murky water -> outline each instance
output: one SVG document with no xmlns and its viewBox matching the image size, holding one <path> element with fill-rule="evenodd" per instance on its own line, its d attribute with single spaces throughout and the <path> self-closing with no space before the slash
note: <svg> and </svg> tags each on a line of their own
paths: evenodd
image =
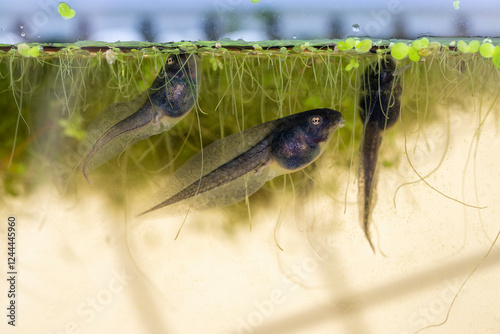
<svg viewBox="0 0 500 334">
<path fill-rule="evenodd" d="M 413 333 L 426 326 L 442 322 L 463 282 L 480 262 L 498 233 L 500 175 L 498 165 L 500 71 L 488 60 L 476 55 L 448 53 L 431 55 L 422 62 L 396 61 L 402 91 L 400 120 L 384 134 L 378 157 L 378 180 L 370 227 L 375 253 L 371 249 L 360 224 L 357 183 L 359 148 L 364 129 L 358 112 L 363 72 L 377 63 L 377 54 L 265 52 L 199 52 L 200 79 L 194 109 L 167 131 L 149 136 L 131 146 L 126 143 L 105 163 L 91 171 L 88 184 L 80 168 L 92 142 L 91 124 L 101 117 L 100 134 L 118 121 L 100 112 L 119 102 L 130 112 L 140 107 L 136 99 L 147 90 L 170 55 L 153 51 L 121 54 L 110 65 L 105 56 L 76 51 L 34 59 L 2 54 L 0 104 L 4 115 L 1 126 L 2 220 L 14 214 L 18 222 L 18 329 L 50 333 L 140 332 L 205 333 Z M 251 196 L 231 206 L 203 211 L 190 210 L 188 205 L 154 215 L 136 217 L 144 207 L 153 207 L 168 188 L 170 175 L 209 144 L 267 122 L 315 108 L 328 108 L 342 112 L 346 125 L 336 131 L 318 159 L 304 169 L 272 179 Z M 470 331 L 493 332 L 498 328 L 498 250 L 497 246 L 458 294 L 445 325 L 426 330 L 435 333 Z M 213 164 L 226 162 L 222 156 L 200 156 Z M 6 239 L 6 225 L 2 223 L 2 240 Z M 7 292 L 5 281 L 0 288 Z"/>
</svg>

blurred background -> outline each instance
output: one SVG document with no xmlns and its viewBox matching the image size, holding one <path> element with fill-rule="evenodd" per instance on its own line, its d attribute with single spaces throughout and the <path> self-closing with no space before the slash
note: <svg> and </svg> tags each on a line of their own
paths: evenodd
<svg viewBox="0 0 500 334">
<path fill-rule="evenodd" d="M 65 20 L 57 13 L 58 0 L 26 0 L 22 2 L 4 0 L 0 5 L 0 43 L 11 44 L 22 42 L 74 42 L 80 40 L 88 40 L 114 42 L 119 41 L 143 41 L 160 43 L 185 40 L 194 41 L 200 40 L 241 39 L 248 41 L 288 39 L 344 38 L 348 36 L 366 36 L 385 39 L 393 38 L 414 39 L 421 35 L 444 36 L 480 36 L 495 37 L 500 36 L 500 26 L 496 22 L 500 14 L 500 6 L 493 0 L 465 1 L 444 1 L 424 0 L 411 2 L 399 0 L 371 1 L 277 0 L 263 0 L 255 4 L 248 0 L 209 0 L 201 2 L 197 0 L 171 1 L 144 0 L 140 1 L 105 1 L 91 0 L 66 2 L 77 12 L 73 19 Z"/>
</svg>

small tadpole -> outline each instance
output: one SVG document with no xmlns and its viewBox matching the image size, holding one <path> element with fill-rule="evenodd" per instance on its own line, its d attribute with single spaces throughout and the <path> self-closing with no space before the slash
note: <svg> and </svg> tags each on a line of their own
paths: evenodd
<svg viewBox="0 0 500 334">
<path fill-rule="evenodd" d="M 360 107 L 359 112 L 363 125 L 363 133 L 360 145 L 358 173 L 358 202 L 360 214 L 360 221 L 367 239 L 374 253 L 375 248 L 372 242 L 369 230 L 372 212 L 376 202 L 377 166 L 378 156 L 384 132 L 395 124 L 400 117 L 402 88 L 399 82 L 399 76 L 407 67 L 397 70 L 393 59 L 379 59 L 375 66 L 369 66 L 363 74 L 360 98 Z"/>
<path fill-rule="evenodd" d="M 89 172 L 122 152 L 129 146 L 139 141 L 169 130 L 192 110 L 197 101 L 201 71 L 197 61 L 198 55 L 185 53 L 178 55 L 170 55 L 149 89 L 131 101 L 113 104 L 104 110 L 93 122 L 89 128 L 89 132 L 95 131 L 101 134 L 93 142 L 83 161 L 82 171 L 87 181 Z M 113 124 L 103 132 L 101 124 L 108 119 Z"/>
</svg>

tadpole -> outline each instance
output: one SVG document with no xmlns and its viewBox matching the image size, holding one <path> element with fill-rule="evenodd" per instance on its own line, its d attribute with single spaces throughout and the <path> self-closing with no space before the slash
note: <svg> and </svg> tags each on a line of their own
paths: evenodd
<svg viewBox="0 0 500 334">
<path fill-rule="evenodd" d="M 340 112 L 329 109 L 315 109 L 288 116 L 262 124 L 219 140 L 204 148 L 202 152 L 197 153 L 174 173 L 163 190 L 155 198 L 164 198 L 161 202 L 140 214 L 141 215 L 193 198 L 190 204 L 190 208 L 201 209 L 231 205 L 244 199 L 257 191 L 268 181 L 280 175 L 297 171 L 307 166 L 317 159 L 322 152 L 326 144 L 336 129 L 343 126 L 344 119 Z"/>
<path fill-rule="evenodd" d="M 105 130 L 92 145 L 84 160 L 82 170 L 84 176 L 88 179 L 88 173 L 122 152 L 123 150 L 137 142 L 159 133 L 169 130 L 192 110 L 197 100 L 200 77 L 200 70 L 196 54 L 180 54 L 169 56 L 151 86 L 143 93 L 131 101 L 114 104 L 105 109 L 99 117 L 101 121 L 107 118 L 120 120 Z M 97 121 L 89 126 L 89 132 L 94 130 L 101 131 L 99 122 Z"/>
<path fill-rule="evenodd" d="M 401 106 L 400 101 L 402 90 L 394 61 L 390 58 L 378 60 L 375 67 L 369 66 L 363 74 L 359 112 L 363 125 L 363 134 L 360 145 L 358 175 L 358 203 L 360 211 L 360 220 L 366 237 L 373 251 L 376 252 L 370 236 L 369 229 L 372 212 L 376 202 L 376 187 L 378 179 L 377 166 L 378 155 L 384 132 L 395 124 L 399 118 Z"/>
</svg>

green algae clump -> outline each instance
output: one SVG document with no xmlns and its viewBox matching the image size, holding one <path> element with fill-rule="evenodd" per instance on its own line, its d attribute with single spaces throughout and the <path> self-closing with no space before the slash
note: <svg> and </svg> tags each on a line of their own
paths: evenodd
<svg viewBox="0 0 500 334">
<path fill-rule="evenodd" d="M 351 70 L 359 67 L 359 62 L 358 64 L 355 58 L 350 58 L 350 62 L 347 66 L 346 64 L 345 70 L 347 71 L 351 71 Z"/>
<path fill-rule="evenodd" d="M 405 43 L 400 42 L 393 46 L 392 51 L 391 49 L 391 54 L 394 59 L 399 60 L 403 59 L 407 56 L 409 52 L 408 47 Z"/>
<path fill-rule="evenodd" d="M 416 62 L 418 62 L 420 59 L 421 58 L 417 50 L 416 50 L 413 46 L 408 48 L 408 55 L 411 61 Z"/>
<path fill-rule="evenodd" d="M 344 41 L 341 41 L 337 43 L 337 48 L 341 51 L 347 51 L 351 49 L 355 46 L 356 43 L 354 39 L 353 38 L 349 38 Z"/>
<path fill-rule="evenodd" d="M 493 52 L 492 57 L 492 61 L 495 67 L 500 68 L 500 47 L 498 46 L 496 46 Z"/>
<path fill-rule="evenodd" d="M 36 45 L 36 46 L 31 47 L 27 44 L 23 43 L 17 45 L 18 50 L 21 55 L 25 57 L 33 57 L 35 58 L 39 56 L 40 54 L 40 46 Z"/>
<path fill-rule="evenodd" d="M 369 52 L 372 46 L 372 42 L 370 39 L 366 39 L 362 41 L 361 41 L 356 44 L 356 52 L 360 53 L 364 53 Z"/>
<path fill-rule="evenodd" d="M 75 16 L 75 12 L 67 3 L 63 2 L 59 3 L 57 8 L 58 12 L 61 16 L 63 19 L 68 20 L 74 17 Z"/>
<path fill-rule="evenodd" d="M 459 42 L 458 40 L 457 46 L 458 50 L 463 53 L 475 53 L 479 51 L 480 46 L 480 42 L 476 40 L 473 40 L 468 44 L 462 40 L 460 40 Z"/>
<path fill-rule="evenodd" d="M 423 48 L 427 48 L 429 45 L 429 40 L 426 38 L 421 38 L 423 39 L 413 41 L 412 46 L 416 51 L 417 51 Z"/>
<path fill-rule="evenodd" d="M 479 51 L 482 57 L 487 58 L 491 58 L 493 55 L 495 48 L 491 43 L 484 43 L 480 46 Z"/>
</svg>

